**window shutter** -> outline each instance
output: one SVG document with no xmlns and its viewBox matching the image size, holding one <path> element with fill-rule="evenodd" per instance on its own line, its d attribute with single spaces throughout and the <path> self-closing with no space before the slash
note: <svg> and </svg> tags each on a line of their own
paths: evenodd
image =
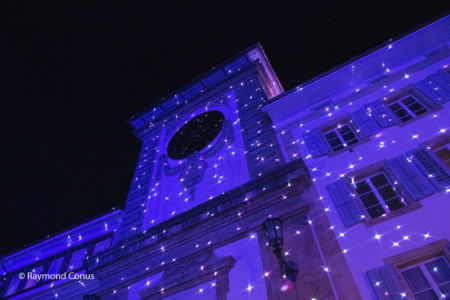
<svg viewBox="0 0 450 300">
<path fill-rule="evenodd" d="M 370 116 L 368 111 L 363 108 L 358 110 L 351 113 L 350 117 L 355 124 L 358 130 L 359 130 L 358 133 L 363 137 L 365 137 L 370 136 L 379 132 L 381 128 L 380 127 L 378 123 Z"/>
<path fill-rule="evenodd" d="M 83 265 L 83 261 L 85 257 L 86 248 L 84 248 L 73 253 L 72 257 L 70 261 L 69 266 L 70 270 L 75 270 L 79 268 Z"/>
<path fill-rule="evenodd" d="M 368 278 L 372 288 L 375 294 L 379 300 L 392 299 L 392 300 L 403 299 L 402 296 L 403 290 L 392 267 L 390 265 L 386 265 L 378 268 L 372 269 L 367 271 Z"/>
<path fill-rule="evenodd" d="M 383 102 L 379 100 L 372 102 L 365 105 L 365 107 L 368 111 L 370 114 L 380 126 L 384 128 L 389 127 L 395 125 L 399 123 L 399 120 L 395 114 L 386 106 L 385 106 Z"/>
<path fill-rule="evenodd" d="M 441 163 L 439 159 L 435 157 L 434 153 L 425 148 L 419 148 L 408 152 L 408 155 L 413 156 L 413 161 L 418 168 L 427 179 L 439 190 L 444 190 L 450 186 L 450 172 L 447 167 L 447 166 Z"/>
<path fill-rule="evenodd" d="M 356 192 L 353 191 L 347 182 L 343 179 L 339 179 L 339 180 L 327 186 L 327 189 L 334 204 L 345 227 L 349 227 L 358 223 L 363 220 L 363 215 L 359 207 L 356 202 Z"/>
<path fill-rule="evenodd" d="M 93 254 L 94 255 L 100 252 L 105 250 L 109 247 L 111 239 L 107 239 L 97 243 L 94 247 Z"/>
<path fill-rule="evenodd" d="M 49 268 L 47 272 L 47 274 L 58 274 L 58 273 L 61 268 L 64 258 L 65 257 L 61 257 L 52 261 Z"/>
<path fill-rule="evenodd" d="M 400 184 L 406 191 L 412 200 L 416 201 L 426 197 L 434 193 L 435 190 L 428 180 L 427 180 L 412 162 L 411 160 L 404 155 L 401 155 L 386 162 L 386 166 L 393 174 L 396 178 Z"/>
<path fill-rule="evenodd" d="M 434 102 L 438 104 L 442 104 L 450 100 L 450 78 L 449 74 L 445 73 L 445 71 L 441 71 L 427 77 L 427 78 L 415 84 L 415 87 L 422 93 Z"/>
<path fill-rule="evenodd" d="M 310 152 L 313 157 L 319 157 L 325 155 L 329 153 L 329 148 L 327 143 L 321 132 L 319 128 L 315 128 L 311 130 L 303 133 L 303 138 Z"/>
</svg>

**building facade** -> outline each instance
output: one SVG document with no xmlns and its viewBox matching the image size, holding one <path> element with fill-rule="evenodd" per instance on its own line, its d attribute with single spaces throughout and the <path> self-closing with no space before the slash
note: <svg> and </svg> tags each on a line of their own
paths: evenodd
<svg viewBox="0 0 450 300">
<path fill-rule="evenodd" d="M 255 45 L 232 58 L 130 119 L 134 135 L 143 142 L 124 211 L 116 210 L 27 248 L 1 258 L 3 277 L 0 287 L 1 299 L 222 299 L 439 299 L 450 295 L 450 202 L 450 150 L 450 15 L 289 91 L 284 91 L 260 45 Z M 275 231 L 278 238 L 270 239 Z"/>
</svg>

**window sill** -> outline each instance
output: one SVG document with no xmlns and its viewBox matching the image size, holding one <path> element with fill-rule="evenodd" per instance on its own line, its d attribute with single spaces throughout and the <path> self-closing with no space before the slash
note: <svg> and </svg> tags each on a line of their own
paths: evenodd
<svg viewBox="0 0 450 300">
<path fill-rule="evenodd" d="M 414 202 L 404 207 L 389 213 L 384 216 L 379 217 L 374 219 L 370 219 L 363 222 L 366 227 L 370 227 L 376 225 L 385 221 L 390 220 L 397 217 L 408 213 L 416 210 L 422 207 L 421 203 L 419 202 Z"/>
</svg>

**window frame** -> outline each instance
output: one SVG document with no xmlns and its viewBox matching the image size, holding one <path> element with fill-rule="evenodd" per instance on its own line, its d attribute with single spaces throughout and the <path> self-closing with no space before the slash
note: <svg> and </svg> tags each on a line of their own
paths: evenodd
<svg viewBox="0 0 450 300">
<path fill-rule="evenodd" d="M 370 191 L 375 197 L 377 200 L 379 206 L 380 204 L 385 212 L 381 215 L 377 217 L 371 217 L 368 210 L 369 208 L 368 206 L 367 208 L 361 199 L 361 195 L 357 192 L 358 197 L 360 202 L 364 208 L 366 218 L 369 217 L 371 221 L 379 218 L 386 216 L 398 210 L 408 206 L 411 203 L 406 202 L 405 199 L 389 176 L 384 168 L 378 171 L 363 177 L 362 175 L 357 181 L 351 182 L 356 192 L 357 188 L 356 185 L 361 182 L 366 181 L 370 189 Z M 397 195 L 404 206 L 394 210 L 391 210 L 385 200 L 380 193 L 378 189 L 372 181 L 373 177 L 380 175 L 381 174 L 384 176 L 388 183 L 388 185 L 392 187 Z M 396 197 L 392 197 L 390 200 L 394 199 Z M 375 204 L 370 207 L 376 206 Z"/>
<path fill-rule="evenodd" d="M 425 142 L 421 145 L 432 151 L 440 163 L 441 163 L 445 166 L 450 169 L 450 166 L 446 164 L 446 162 L 441 159 L 436 153 L 436 150 L 441 149 L 445 147 L 450 148 L 450 132 L 445 133 L 439 136 Z"/>
<path fill-rule="evenodd" d="M 428 289 L 423 290 L 417 293 L 421 293 L 429 290 L 433 290 L 437 297 L 440 298 L 442 294 L 442 293 L 439 288 L 439 286 L 430 273 L 425 264 L 438 260 L 439 258 L 443 258 L 447 265 L 450 266 L 448 259 L 443 255 L 439 255 L 439 256 L 434 257 L 417 263 L 409 266 L 402 269 L 400 269 L 400 271 L 404 280 L 406 281 L 405 276 L 404 278 L 403 272 L 419 267 L 420 270 L 424 276 L 426 280 L 430 286 Z M 444 285 L 450 283 L 450 279 L 448 282 L 447 282 L 440 285 Z"/>
<path fill-rule="evenodd" d="M 357 129 L 356 131 L 352 126 L 350 121 L 347 121 L 342 124 L 339 122 L 333 127 L 327 130 L 322 130 L 322 133 L 330 148 L 332 153 L 335 153 L 348 148 L 349 147 L 360 142 L 361 138 L 357 133 Z M 348 127 L 350 132 L 355 136 L 356 142 L 355 142 L 351 144 L 347 144 L 348 141 L 346 141 L 343 135 L 339 130 L 341 128 L 345 126 L 346 126 Z M 342 143 L 338 144 L 342 146 L 342 148 L 335 150 L 334 149 L 332 145 L 331 147 L 330 140 L 325 136 L 330 133 L 333 132 L 336 134 L 336 138 Z"/>
<path fill-rule="evenodd" d="M 400 124 L 405 123 L 406 123 L 421 116 L 422 115 L 427 113 L 430 109 L 430 107 L 422 102 L 422 101 L 418 99 L 419 98 L 413 94 L 415 93 L 408 93 L 408 94 L 404 96 L 394 100 L 388 103 L 386 103 L 387 108 L 391 110 L 396 116 L 400 121 Z M 411 110 L 407 105 L 403 103 L 403 99 L 404 100 L 410 98 L 412 98 L 425 109 L 426 109 L 426 111 L 420 114 L 416 114 L 416 112 Z M 396 103 L 401 106 L 402 109 L 406 111 L 406 112 L 411 118 L 405 121 L 402 120 L 391 107 L 391 106 L 395 104 Z"/>
<path fill-rule="evenodd" d="M 422 206 L 421 201 L 412 201 L 409 196 L 400 184 L 401 183 L 395 184 L 397 181 L 395 177 L 385 166 L 386 160 L 381 160 L 355 171 L 348 173 L 347 178 L 349 178 L 348 182 L 352 187 L 355 192 L 357 197 L 355 199 L 364 216 L 363 224 L 367 227 L 370 227 L 389 220 L 421 208 Z M 405 206 L 375 218 L 371 218 L 359 195 L 356 190 L 351 181 L 357 182 L 363 179 L 374 175 L 381 172 L 384 172 L 385 176 L 390 183 L 394 185 L 398 194 L 406 202 Z"/>
<path fill-rule="evenodd" d="M 449 151 L 450 151 L 450 142 L 446 144 L 444 144 L 431 150 L 440 161 L 449 168 L 450 168 L 450 159 L 444 161 L 437 153 L 437 151 L 441 150 L 445 148 Z"/>
<path fill-rule="evenodd" d="M 442 106 L 435 103 L 425 95 L 420 92 L 413 84 L 410 84 L 391 94 L 385 95 L 387 96 L 382 97 L 382 102 L 386 107 L 388 109 L 392 112 L 399 121 L 397 126 L 402 127 L 407 125 L 428 115 L 433 113 L 442 108 Z M 401 121 L 399 117 L 388 107 L 395 102 L 408 97 L 411 96 L 427 109 L 427 111 L 410 119 L 406 121 Z"/>
<path fill-rule="evenodd" d="M 370 141 L 370 137 L 363 137 L 359 134 L 352 121 L 348 114 L 347 114 L 331 120 L 325 123 L 318 127 L 326 144 L 329 150 L 328 157 L 332 157 L 341 153 L 345 151 L 353 152 L 353 148 L 365 142 Z M 357 142 L 350 145 L 345 146 L 341 149 L 334 151 L 329 143 L 327 137 L 326 139 L 325 134 L 330 132 L 336 129 L 339 125 L 343 126 L 348 124 L 348 126 L 357 139 Z"/>
<path fill-rule="evenodd" d="M 423 261 L 431 261 L 436 258 L 441 256 L 445 257 L 448 264 L 450 261 L 450 244 L 448 239 L 445 238 L 398 254 L 383 259 L 384 265 L 391 265 L 393 268 L 397 278 L 399 281 L 405 292 L 407 297 L 406 299 L 414 299 L 413 293 L 410 289 L 405 279 L 401 273 L 401 271 L 409 267 L 419 263 Z"/>
</svg>

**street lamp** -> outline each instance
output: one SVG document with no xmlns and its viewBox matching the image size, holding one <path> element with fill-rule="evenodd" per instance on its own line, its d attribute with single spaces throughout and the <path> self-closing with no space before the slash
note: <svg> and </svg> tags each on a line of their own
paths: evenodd
<svg viewBox="0 0 450 300">
<path fill-rule="evenodd" d="M 263 228 L 266 234 L 267 239 L 269 244 L 273 249 L 273 253 L 275 253 L 280 263 L 280 266 L 284 276 L 285 276 L 294 283 L 298 275 L 298 269 L 295 263 L 291 261 L 286 261 L 284 256 L 283 249 L 283 241 L 284 243 L 282 228 L 282 224 L 280 218 L 267 218 L 263 223 Z"/>
</svg>

